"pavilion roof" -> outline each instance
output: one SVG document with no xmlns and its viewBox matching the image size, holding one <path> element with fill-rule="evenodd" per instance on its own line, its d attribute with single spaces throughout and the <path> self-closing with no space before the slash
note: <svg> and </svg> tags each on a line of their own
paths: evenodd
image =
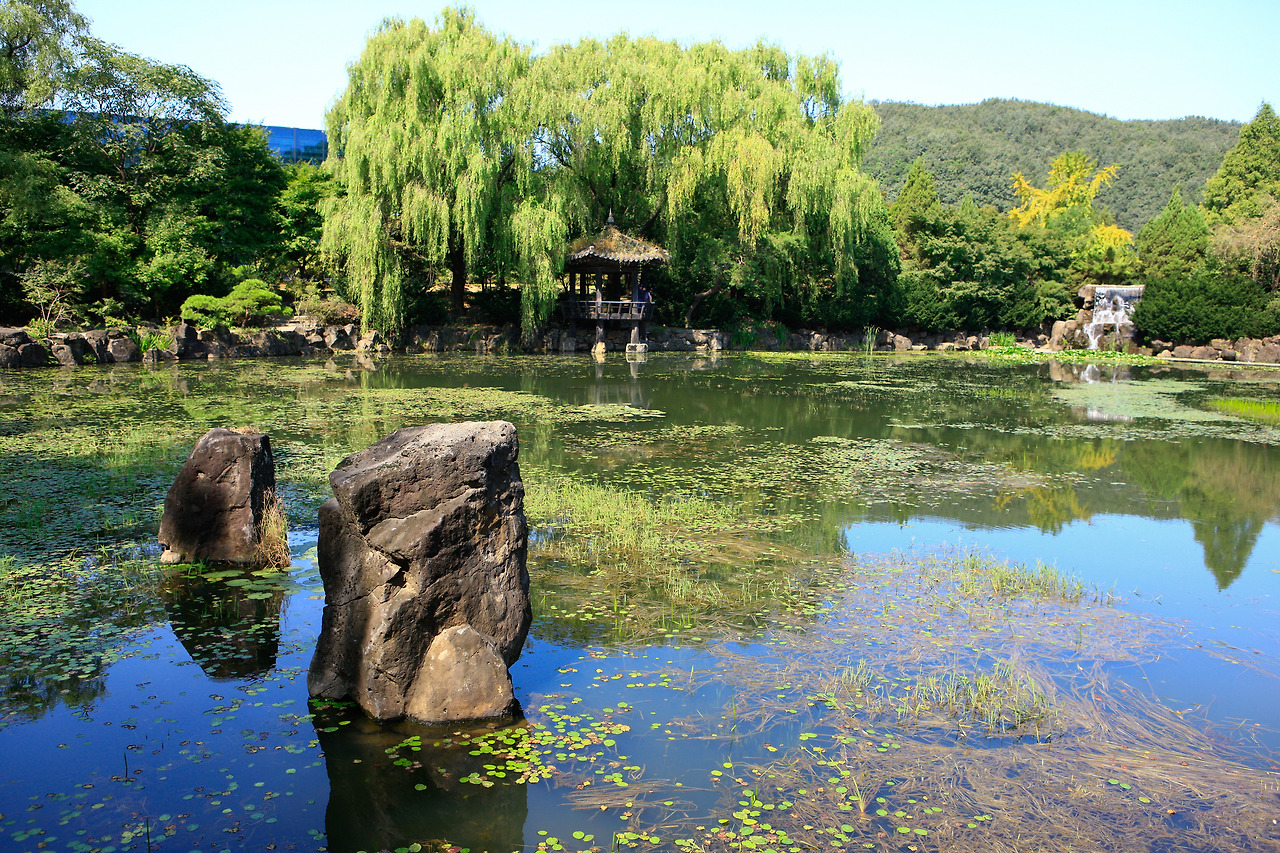
<svg viewBox="0 0 1280 853">
<path fill-rule="evenodd" d="M 593 258 L 611 262 L 624 263 L 666 263 L 669 259 L 669 253 L 661 247 L 643 240 L 625 234 L 615 227 L 611 215 L 609 221 L 599 235 L 582 237 L 570 244 L 566 260 L 570 263 L 588 261 Z"/>
</svg>

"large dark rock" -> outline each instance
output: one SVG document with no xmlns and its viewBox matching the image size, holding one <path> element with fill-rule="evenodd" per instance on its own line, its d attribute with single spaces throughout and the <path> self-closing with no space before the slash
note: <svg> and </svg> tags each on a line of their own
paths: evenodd
<svg viewBox="0 0 1280 853">
<path fill-rule="evenodd" d="M 504 422 L 427 425 L 399 430 L 374 446 L 346 458 L 329 477 L 336 497 L 321 506 L 318 561 L 326 596 L 321 632 L 307 681 L 311 696 L 333 699 L 350 698 L 380 722 L 404 717 L 429 722 L 503 715 L 514 707 L 507 668 L 518 658 L 531 620 L 526 554 L 527 538 L 515 427 Z"/>
<path fill-rule="evenodd" d="M 48 350 L 40 343 L 34 342 L 29 342 L 16 347 L 19 358 L 20 367 L 38 367 L 48 364 L 49 356 Z"/>
<path fill-rule="evenodd" d="M 133 339 L 125 335 L 116 336 L 113 334 L 108 338 L 107 349 L 110 357 L 110 361 L 118 363 L 135 362 L 141 360 L 142 356 L 141 350 Z"/>
<path fill-rule="evenodd" d="M 240 349 L 247 354 L 272 357 L 279 356 L 298 355 L 300 351 L 300 344 L 305 343 L 305 339 L 293 332 L 282 333 L 273 329 L 266 329 L 256 331 L 245 336 Z"/>
<path fill-rule="evenodd" d="M 164 562 L 224 562 L 250 564 L 260 561 L 260 533 L 265 509 L 274 495 L 275 482 L 274 463 L 267 435 L 214 428 L 199 440 L 167 493 L 158 538 L 166 548 L 161 558 Z"/>
<path fill-rule="evenodd" d="M 64 335 L 60 335 L 50 341 L 53 356 L 62 366 L 72 366 L 81 365 L 88 361 L 96 361 L 96 351 L 85 335 L 78 333 L 73 333 Z"/>
<path fill-rule="evenodd" d="M 109 347 L 110 336 L 107 330 L 91 330 L 83 333 L 82 337 L 93 354 L 94 362 L 101 364 L 110 363 L 113 359 L 110 354 Z"/>
<path fill-rule="evenodd" d="M 172 356 L 183 360 L 207 357 L 207 349 L 202 341 L 197 327 L 188 323 L 181 323 L 171 329 L 172 342 L 166 351 Z"/>
<path fill-rule="evenodd" d="M 354 325 L 326 327 L 323 334 L 326 346 L 333 350 L 349 350 L 354 349 L 355 341 L 358 337 L 358 330 Z"/>
<path fill-rule="evenodd" d="M 8 327 L 0 327 L 0 345 L 8 346 L 16 349 L 24 344 L 31 343 L 32 340 L 24 328 Z"/>
</svg>

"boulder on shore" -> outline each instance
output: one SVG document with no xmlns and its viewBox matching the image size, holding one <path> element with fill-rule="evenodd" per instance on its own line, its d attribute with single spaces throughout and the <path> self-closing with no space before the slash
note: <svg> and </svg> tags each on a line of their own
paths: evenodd
<svg viewBox="0 0 1280 853">
<path fill-rule="evenodd" d="M 435 424 L 402 429 L 342 462 L 329 477 L 335 496 L 321 507 L 317 564 L 326 590 L 321 631 L 307 681 L 312 697 L 353 700 L 377 721 L 407 718 L 426 723 L 503 716 L 516 709 L 508 668 L 518 658 L 531 622 L 523 484 L 517 467 L 518 439 L 510 422 Z"/>
<path fill-rule="evenodd" d="M 200 562 L 224 562 L 250 564 L 260 561 L 260 537 L 264 512 L 274 496 L 275 482 L 274 464 L 269 439 L 265 434 L 213 428 L 199 439 L 166 496 L 158 539 L 166 548 L 160 560 L 171 563 Z"/>
</svg>

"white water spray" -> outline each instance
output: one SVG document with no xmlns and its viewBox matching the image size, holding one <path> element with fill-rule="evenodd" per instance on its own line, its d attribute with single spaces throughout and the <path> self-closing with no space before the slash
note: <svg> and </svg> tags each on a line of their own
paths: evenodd
<svg viewBox="0 0 1280 853">
<path fill-rule="evenodd" d="M 1097 350 L 1102 339 L 1110 327 L 1119 337 L 1124 327 L 1132 328 L 1131 318 L 1138 300 L 1142 297 L 1144 286 L 1099 286 L 1095 288 L 1092 318 L 1083 329 L 1088 338 L 1090 350 Z"/>
</svg>

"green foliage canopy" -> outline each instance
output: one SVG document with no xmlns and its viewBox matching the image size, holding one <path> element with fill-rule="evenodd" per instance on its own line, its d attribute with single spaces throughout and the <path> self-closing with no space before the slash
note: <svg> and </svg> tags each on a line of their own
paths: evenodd
<svg viewBox="0 0 1280 853">
<path fill-rule="evenodd" d="M 6 113 L 44 105 L 51 99 L 74 64 L 74 57 L 80 42 L 88 33 L 88 21 L 75 11 L 70 0 L 4 0 L 0 5 L 0 108 Z"/>
<path fill-rule="evenodd" d="M 1066 242 L 1052 232 L 1033 228 L 1019 228 L 991 205 L 980 209 L 970 198 L 956 208 L 930 202 L 922 195 L 899 237 L 905 255 L 901 282 L 900 317 L 908 325 L 932 331 L 967 329 L 1025 329 L 1035 327 L 1048 318 L 1058 318 L 1071 308 L 1071 297 L 1062 275 L 1071 262 Z"/>
<path fill-rule="evenodd" d="M 247 326 L 257 324 L 279 314 L 288 315 L 290 309 L 282 308 L 282 297 L 262 280 L 250 278 L 235 285 L 227 296 L 220 298 L 197 294 L 187 298 L 181 308 L 181 318 L 202 328 L 212 328 L 218 325 L 230 325 Z"/>
<path fill-rule="evenodd" d="M 510 87 L 528 71 L 528 50 L 489 32 L 477 23 L 472 11 L 445 9 L 434 28 L 419 20 L 387 19 L 368 41 L 359 61 L 350 65 L 348 87 L 327 116 L 331 167 L 342 191 L 325 203 L 323 246 L 341 259 L 351 295 L 361 307 L 365 324 L 398 330 L 403 320 L 407 253 L 417 254 L 433 265 L 447 262 L 452 270 L 454 307 L 461 307 L 469 265 L 474 265 L 483 250 L 508 251 L 512 238 L 511 211 L 504 206 L 508 185 L 526 173 L 516 161 L 528 153 L 513 130 L 517 127 L 510 104 Z"/>
<path fill-rule="evenodd" d="M 7 314 L 24 311 L 22 281 L 39 281 L 57 291 L 84 318 L 98 322 L 123 310 L 159 318 L 174 310 L 191 291 L 225 289 L 229 269 L 272 255 L 280 232 L 274 200 L 284 185 L 284 171 L 270 153 L 261 130 L 227 125 L 223 119 L 227 106 L 217 86 L 184 66 L 155 63 L 90 37 L 82 21 L 66 3 L 17 3 L 7 0 L 1 20 L 5 45 L 26 44 L 5 71 L 7 105 L 19 96 L 17 80 L 23 79 L 23 107 L 0 114 L 0 309 Z M 30 109 L 36 91 L 57 109 Z M 27 29 L 43 34 L 44 43 L 23 41 Z M 41 58 L 39 50 L 52 51 L 57 56 Z"/>
<path fill-rule="evenodd" d="M 621 228 L 664 244 L 674 254 L 670 277 L 693 304 L 724 291 L 765 304 L 874 295 L 892 271 L 871 269 L 895 262 L 883 197 L 859 164 L 877 125 L 873 111 L 859 103 L 842 104 L 836 65 L 827 58 L 791 57 L 769 44 L 734 52 L 716 43 L 691 45 L 623 36 L 556 47 L 534 60 L 526 49 L 488 34 L 470 12 L 444 11 L 434 28 L 416 20 L 386 22 L 351 69 L 349 87 L 329 117 L 334 172 L 346 192 L 326 208 L 325 246 L 342 257 L 368 323 L 398 324 L 404 306 L 404 256 L 417 252 L 433 262 L 450 261 L 458 284 L 457 255 L 472 265 L 482 250 L 522 278 L 526 333 L 540 322 L 555 295 L 567 237 L 595 231 L 612 210 Z"/>
<path fill-rule="evenodd" d="M 1131 233 L 1115 225 L 1108 212 L 1095 203 L 1100 190 L 1112 182 L 1118 171 L 1118 164 L 1099 169 L 1096 160 L 1082 151 L 1068 151 L 1054 158 L 1045 187 L 1037 187 L 1020 172 L 1013 175 L 1012 182 L 1020 204 L 1009 212 L 1010 219 L 1022 228 L 1052 232 L 1069 243 L 1072 254 L 1072 271 L 1080 283 L 1107 284 L 1123 283 L 1137 274 L 1139 265 Z"/>
<path fill-rule="evenodd" d="M 1275 297 L 1250 276 L 1208 265 L 1198 268 L 1191 276 L 1147 279 L 1144 294 L 1133 315 L 1134 325 L 1145 338 L 1204 343 L 1216 338 L 1230 339 L 1245 336 L 1265 336 L 1280 332 L 1280 298 Z"/>
<path fill-rule="evenodd" d="M 871 102 L 882 124 L 866 155 L 866 167 L 882 184 L 891 198 L 898 194 L 913 161 L 921 157 L 935 178 L 942 203 L 958 204 L 970 193 L 980 206 L 992 205 L 1007 211 L 1018 203 L 1008 176 L 1019 171 L 1036 183 L 1044 181 L 1051 160 L 1065 150 L 1086 150 L 1105 163 L 1117 163 L 1121 167 L 1113 182 L 1099 191 L 1097 201 L 1114 213 L 1118 225 L 1135 232 L 1162 210 L 1175 184 L 1181 184 L 1188 202 L 1199 203 L 1200 191 L 1240 136 L 1240 123 L 1197 117 L 1168 120 L 1122 120 L 1052 104 L 1006 99 L 990 99 L 974 104 L 934 106 L 895 102 Z"/>
</svg>

